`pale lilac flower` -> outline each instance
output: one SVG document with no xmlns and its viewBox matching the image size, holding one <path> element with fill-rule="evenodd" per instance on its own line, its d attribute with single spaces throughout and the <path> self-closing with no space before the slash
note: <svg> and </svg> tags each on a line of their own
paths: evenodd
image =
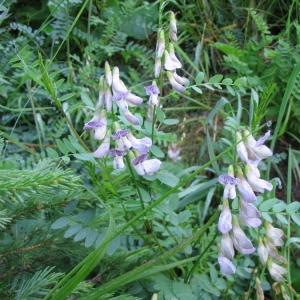
<svg viewBox="0 0 300 300">
<path fill-rule="evenodd" d="M 232 215 L 229 206 L 228 199 L 224 198 L 223 201 L 223 206 L 222 211 L 219 218 L 218 225 L 218 230 L 222 233 L 224 234 L 229 232 L 232 228 Z"/>
<path fill-rule="evenodd" d="M 109 152 L 110 146 L 110 136 L 111 135 L 107 134 L 104 139 L 102 143 L 94 153 L 94 156 L 97 158 L 101 158 L 105 156 Z"/>
<path fill-rule="evenodd" d="M 113 165 L 114 169 L 121 169 L 125 167 L 125 166 L 124 162 L 123 157 L 126 153 L 126 151 L 124 151 L 117 149 L 110 149 L 109 152 L 110 156 L 114 158 Z"/>
<path fill-rule="evenodd" d="M 111 89 L 107 86 L 106 85 L 105 90 L 104 99 L 105 105 L 107 112 L 111 112 L 112 106 L 112 94 Z"/>
<path fill-rule="evenodd" d="M 270 192 L 273 188 L 273 186 L 271 183 L 256 176 L 255 172 L 253 172 L 252 168 L 248 165 L 247 164 L 245 168 L 246 170 L 246 174 L 248 182 L 253 190 L 254 191 L 263 193 L 265 190 L 269 190 Z"/>
<path fill-rule="evenodd" d="M 180 155 L 180 147 L 175 143 L 171 143 L 169 146 L 167 153 L 169 158 L 170 158 L 175 162 L 180 160 L 183 158 Z"/>
<path fill-rule="evenodd" d="M 127 92 L 128 90 L 126 86 L 122 80 L 120 79 L 119 72 L 119 68 L 115 66 L 113 69 L 112 76 L 112 87 L 114 94 L 117 93 L 123 92 Z"/>
<path fill-rule="evenodd" d="M 96 140 L 100 140 L 104 138 L 106 133 L 107 127 L 107 118 L 105 110 L 102 110 L 101 113 L 97 112 L 94 115 L 94 116 L 91 121 L 87 122 L 84 126 L 83 129 L 87 131 L 94 130 L 94 137 Z"/>
<path fill-rule="evenodd" d="M 242 170 L 238 167 L 238 174 L 239 182 L 237 185 L 239 191 L 244 201 L 249 202 L 254 202 L 258 199 L 257 198 L 250 185 L 246 180 L 243 175 L 243 174 Z"/>
<path fill-rule="evenodd" d="M 170 29 L 175 33 L 177 33 L 177 27 L 175 15 L 173 11 L 170 11 Z"/>
<path fill-rule="evenodd" d="M 258 209 L 251 203 L 248 203 L 241 199 L 240 202 L 239 212 L 242 223 L 248 227 L 251 227 L 255 228 L 259 227 L 262 223 L 262 221 L 260 219 L 260 213 Z"/>
<path fill-rule="evenodd" d="M 261 138 L 256 141 L 247 129 L 243 133 L 244 137 L 247 137 L 245 143 L 248 151 L 248 155 L 251 160 L 264 159 L 269 157 L 273 155 L 273 153 L 267 146 L 263 145 L 270 135 L 270 130 Z"/>
<path fill-rule="evenodd" d="M 269 222 L 266 222 L 265 225 L 266 230 L 267 234 L 268 237 L 275 246 L 283 246 L 284 243 L 282 238 L 284 235 L 284 233 L 281 229 L 273 227 Z"/>
<path fill-rule="evenodd" d="M 161 58 L 156 58 L 155 61 L 154 70 L 154 74 L 155 78 L 158 78 L 160 74 L 161 70 Z"/>
<path fill-rule="evenodd" d="M 186 85 L 190 82 L 189 81 L 187 78 L 180 76 L 175 72 L 177 71 L 174 71 L 173 74 L 174 79 L 180 84 L 182 85 Z"/>
<path fill-rule="evenodd" d="M 169 80 L 170 83 L 174 89 L 181 93 L 183 93 L 186 89 L 186 88 L 175 80 L 173 72 L 167 72 L 167 76 Z"/>
<path fill-rule="evenodd" d="M 141 104 L 144 100 L 140 97 L 134 94 L 129 90 L 128 90 L 126 86 L 120 78 L 119 75 L 119 68 L 114 66 L 113 70 L 112 79 L 113 79 L 112 86 L 114 96 L 113 97 L 112 101 L 116 101 L 125 100 L 129 106 L 135 106 Z"/>
<path fill-rule="evenodd" d="M 235 216 L 233 216 L 233 227 L 232 231 L 233 233 L 233 238 L 232 236 L 234 246 L 237 251 L 238 251 L 242 254 L 250 254 L 254 252 L 256 250 L 255 249 L 250 239 L 248 238 L 247 237 L 244 232 L 239 225 L 237 220 Z"/>
<path fill-rule="evenodd" d="M 124 151 L 130 149 L 132 145 L 130 141 L 128 140 L 127 136 L 130 132 L 130 130 L 126 129 L 124 130 L 117 130 L 117 132 L 115 134 L 111 135 L 111 138 L 114 140 L 116 140 L 117 146 L 118 149 Z"/>
<path fill-rule="evenodd" d="M 155 81 L 152 85 L 146 86 L 145 87 L 146 94 L 150 96 L 149 99 L 149 103 L 150 105 L 154 105 L 158 106 L 159 105 L 159 101 L 158 94 L 161 92 L 155 83 L 154 85 Z"/>
<path fill-rule="evenodd" d="M 149 137 L 145 137 L 140 139 L 138 139 L 131 134 L 133 133 L 129 133 L 127 136 L 127 137 L 131 144 L 133 149 L 137 150 L 139 153 L 140 154 L 146 154 L 148 153 L 150 148 L 152 145 L 152 141 Z"/>
<path fill-rule="evenodd" d="M 237 153 L 240 158 L 244 163 L 248 163 L 248 153 L 245 145 L 243 141 L 242 136 L 240 132 L 236 132 L 236 139 L 237 145 L 236 147 Z"/>
<path fill-rule="evenodd" d="M 106 60 L 105 63 L 105 76 L 106 82 L 109 87 L 111 87 L 113 79 L 111 69 L 109 64 Z"/>
<path fill-rule="evenodd" d="M 236 186 L 239 182 L 239 179 L 229 174 L 223 174 L 218 177 L 219 183 L 220 183 L 225 186 L 224 190 L 223 195 L 224 198 L 235 199 L 236 197 L 236 193 L 235 184 Z"/>
<path fill-rule="evenodd" d="M 233 260 L 235 252 L 234 251 L 233 242 L 229 234 L 228 233 L 222 234 L 220 250 L 221 254 L 231 260 Z"/>
<path fill-rule="evenodd" d="M 136 117 L 128 110 L 126 111 L 124 111 L 124 115 L 125 117 L 128 121 L 129 122 L 133 125 L 140 125 L 140 122 L 137 117 Z"/>
<path fill-rule="evenodd" d="M 268 269 L 271 276 L 274 280 L 278 282 L 282 282 L 286 281 L 284 277 L 282 275 L 287 273 L 287 269 L 277 264 L 271 259 L 269 257 L 267 264 Z"/>
<path fill-rule="evenodd" d="M 176 56 L 173 44 L 170 43 L 169 46 L 169 54 L 172 61 L 176 63 L 177 67 L 175 68 L 177 69 L 182 67 L 182 65 L 180 61 Z"/>
<path fill-rule="evenodd" d="M 143 154 L 135 158 L 131 161 L 131 163 L 134 168 L 139 175 L 143 175 L 146 173 L 150 175 L 154 175 L 152 174 L 159 170 L 161 163 L 161 161 L 157 159 L 153 159 L 147 160 L 148 156 L 148 154 Z"/>
<path fill-rule="evenodd" d="M 236 269 L 232 262 L 226 257 L 219 255 L 218 258 L 218 262 L 220 266 L 221 273 L 226 276 L 232 274 L 234 274 L 236 271 Z"/>
<path fill-rule="evenodd" d="M 159 32 L 158 37 L 156 48 L 156 58 L 160 59 L 163 56 L 165 48 L 165 41 L 164 30 L 161 29 Z"/>
<path fill-rule="evenodd" d="M 178 38 L 177 39 L 177 34 L 172 30 L 170 29 L 169 33 L 171 41 L 173 42 L 177 42 Z"/>
<path fill-rule="evenodd" d="M 182 67 L 182 65 L 179 60 L 173 60 L 170 55 L 170 54 L 166 49 L 164 52 L 164 58 L 165 60 L 164 65 L 165 69 L 169 71 L 173 71 L 177 69 Z"/>
<path fill-rule="evenodd" d="M 269 255 L 270 256 L 275 259 L 278 263 L 285 264 L 287 263 L 286 259 L 278 253 L 278 252 L 275 245 L 274 245 L 270 239 L 266 238 L 265 241 L 265 245 L 268 251 Z"/>
<path fill-rule="evenodd" d="M 269 253 L 267 248 L 264 243 L 263 238 L 259 237 L 258 244 L 258 248 L 257 250 L 260 261 L 263 265 L 265 265 L 268 259 Z"/>
</svg>

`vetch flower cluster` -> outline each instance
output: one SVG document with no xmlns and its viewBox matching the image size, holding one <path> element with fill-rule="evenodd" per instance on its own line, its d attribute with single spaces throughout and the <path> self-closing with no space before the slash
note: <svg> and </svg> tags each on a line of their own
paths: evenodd
<svg viewBox="0 0 300 300">
<path fill-rule="evenodd" d="M 94 153 L 95 158 L 102 158 L 108 155 L 113 158 L 113 165 L 114 169 L 121 169 L 125 167 L 124 156 L 129 153 L 130 158 L 132 159 L 131 164 L 138 174 L 143 175 L 147 173 L 151 175 L 155 172 L 159 170 L 161 163 L 158 159 L 147 159 L 150 147 L 152 146 L 152 140 L 148 137 L 138 138 L 134 136 L 130 129 L 127 128 L 123 129 L 119 122 L 109 122 L 108 119 L 111 116 L 114 120 L 116 116 L 117 107 L 120 114 L 124 116 L 131 125 L 140 125 L 139 119 L 130 112 L 129 108 L 140 105 L 143 101 L 143 99 L 131 92 L 120 78 L 118 67 L 110 68 L 108 61 L 105 64 L 105 76 L 101 76 L 99 83 L 100 88 L 97 106 L 96 110 L 92 119 L 84 125 L 83 129 L 87 131 L 93 131 L 95 140 L 102 140 L 102 143 Z M 159 102 L 158 98 L 159 88 L 155 84 L 145 87 L 147 93 L 150 97 L 153 105 L 157 105 Z M 114 102 L 117 106 L 113 109 Z"/>
<path fill-rule="evenodd" d="M 174 43 L 177 42 L 177 27 L 176 20 L 174 12 L 170 11 L 169 35 L 170 42 L 166 47 L 165 32 L 163 29 L 160 29 L 158 33 L 158 37 L 156 49 L 156 56 L 154 70 L 154 74 L 155 78 L 159 78 L 162 68 L 162 58 L 163 60 L 163 65 L 170 83 L 174 89 L 180 92 L 184 92 L 186 88 L 185 89 L 185 85 L 188 84 L 188 79 L 180 76 L 177 74 L 176 70 L 182 68 L 182 64 L 175 54 Z"/>
<path fill-rule="evenodd" d="M 236 149 L 241 162 L 235 166 L 230 165 L 228 169 L 228 173 L 219 176 L 219 181 L 224 187 L 222 204 L 222 211 L 219 218 L 218 225 L 218 229 L 222 234 L 218 257 L 218 261 L 220 265 L 221 272 L 225 275 L 234 274 L 236 269 L 233 263 L 234 255 L 234 249 L 244 255 L 253 253 L 255 250 L 251 240 L 247 237 L 241 226 L 243 225 L 249 228 L 257 228 L 262 224 L 260 212 L 254 204 L 257 199 L 257 193 L 264 193 L 266 190 L 271 191 L 274 186 L 269 182 L 260 178 L 260 172 L 258 166 L 262 160 L 273 155 L 272 151 L 264 144 L 270 135 L 270 130 L 261 138 L 256 141 L 249 131 L 245 129 L 244 133 L 236 132 L 237 145 Z M 281 276 L 284 271 L 274 264 L 274 259 L 278 261 L 279 257 L 278 253 L 271 249 L 270 236 L 272 236 L 275 242 L 274 245 L 280 245 L 283 231 L 270 230 L 274 233 L 267 234 L 268 238 L 260 239 L 259 246 L 259 251 L 262 263 L 267 264 L 269 270 L 272 277 L 278 281 L 282 280 Z M 233 214 L 230 208 L 229 199 L 235 199 L 238 195 L 238 215 Z M 275 241 L 275 236 L 274 232 L 277 232 L 277 241 Z"/>
</svg>

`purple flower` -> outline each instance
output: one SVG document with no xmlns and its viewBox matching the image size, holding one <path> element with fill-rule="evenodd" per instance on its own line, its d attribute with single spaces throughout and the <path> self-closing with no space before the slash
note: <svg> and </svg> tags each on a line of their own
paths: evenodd
<svg viewBox="0 0 300 300">
<path fill-rule="evenodd" d="M 251 165 L 246 165 L 246 174 L 248 182 L 253 190 L 254 191 L 262 193 L 266 190 L 264 189 L 266 189 L 270 191 L 273 189 L 273 185 L 271 183 L 256 176 L 257 175 L 252 169 L 250 166 Z"/>
<path fill-rule="evenodd" d="M 262 223 L 260 219 L 260 213 L 258 209 L 251 203 L 248 203 L 241 199 L 240 202 L 239 212 L 242 223 L 248 227 L 252 227 L 255 228 L 259 227 Z"/>
<path fill-rule="evenodd" d="M 235 184 L 236 186 L 239 182 L 239 179 L 229 174 L 223 174 L 218 177 L 219 183 L 222 183 L 220 184 L 225 185 L 223 196 L 225 198 L 233 199 L 236 198 L 236 193 Z"/>
<path fill-rule="evenodd" d="M 236 132 L 236 139 L 237 145 L 236 147 L 237 153 L 240 158 L 244 163 L 248 163 L 248 153 L 245 145 L 242 139 L 242 136 L 240 132 Z"/>
<path fill-rule="evenodd" d="M 140 139 L 135 138 L 130 132 L 127 136 L 128 139 L 131 143 L 132 144 L 132 148 L 138 151 L 140 155 L 141 154 L 145 154 L 149 152 L 149 149 L 152 145 L 152 141 L 149 137 L 145 137 Z"/>
<path fill-rule="evenodd" d="M 126 153 L 126 151 L 124 151 L 117 149 L 110 149 L 109 152 L 110 156 L 114 158 L 113 165 L 114 169 L 121 169 L 125 167 L 124 160 L 123 162 L 123 157 Z"/>
<path fill-rule="evenodd" d="M 257 198 L 250 185 L 246 180 L 243 175 L 242 169 L 238 168 L 238 174 L 239 182 L 237 186 L 240 193 L 244 201 L 249 202 L 254 202 L 258 199 Z"/>
<path fill-rule="evenodd" d="M 263 240 L 260 236 L 259 238 L 258 243 L 258 248 L 257 250 L 260 261 L 263 265 L 265 265 L 268 259 L 269 254 L 268 251 L 268 250 L 264 244 Z"/>
<path fill-rule="evenodd" d="M 164 60 L 165 58 L 164 66 L 166 70 L 170 71 L 174 71 L 178 68 L 181 68 L 182 66 L 182 65 L 178 59 L 174 59 L 174 55 L 172 60 L 170 54 L 166 49 L 164 52 Z"/>
<path fill-rule="evenodd" d="M 94 116 L 91 121 L 90 121 L 84 125 L 83 129 L 87 131 L 94 130 L 94 137 L 96 140 L 100 140 L 104 138 L 106 133 L 107 127 L 107 119 L 105 110 L 102 110 L 101 113 L 97 112 L 94 115 Z"/>
<path fill-rule="evenodd" d="M 101 158 L 105 156 L 108 152 L 110 148 L 110 136 L 107 134 L 104 139 L 102 143 L 94 153 L 94 156 L 97 158 Z"/>
<path fill-rule="evenodd" d="M 246 142 L 245 142 L 247 150 L 248 150 L 248 156 L 251 160 L 264 159 L 273 155 L 273 153 L 267 146 L 263 145 L 270 135 L 270 131 L 269 131 L 261 138 L 256 141 L 247 129 L 243 133 L 244 137 L 246 137 Z"/>
<path fill-rule="evenodd" d="M 282 267 L 274 262 L 273 260 L 269 258 L 267 264 L 268 269 L 272 278 L 276 281 L 278 282 L 282 282 L 286 281 L 284 277 L 282 275 L 287 273 L 287 269 L 283 267 Z"/>
<path fill-rule="evenodd" d="M 169 80 L 169 81 L 173 88 L 179 92 L 183 93 L 186 89 L 185 87 L 176 81 L 174 77 L 174 73 L 172 72 L 167 72 L 167 76 Z"/>
<path fill-rule="evenodd" d="M 266 222 L 265 225 L 266 230 L 267 234 L 268 237 L 275 246 L 283 246 L 284 243 L 282 238 L 284 235 L 284 233 L 281 229 L 273 227 L 269 222 Z"/>
<path fill-rule="evenodd" d="M 165 41 L 164 30 L 160 29 L 162 30 L 159 31 L 158 38 L 156 46 L 156 58 L 160 59 L 163 56 L 165 48 Z"/>
<path fill-rule="evenodd" d="M 144 87 L 147 95 L 159 94 L 160 92 L 159 88 L 156 85 L 152 84 L 153 85 L 146 86 Z"/>
<path fill-rule="evenodd" d="M 235 216 L 234 218 L 233 225 L 232 233 L 233 231 L 233 242 L 235 249 L 241 253 L 242 254 L 250 254 L 254 252 L 256 250 L 255 249 L 252 243 L 249 238 L 248 239 L 244 232 L 239 225 L 237 220 Z"/>
<path fill-rule="evenodd" d="M 232 274 L 234 274 L 236 271 L 236 269 L 232 262 L 226 257 L 219 255 L 218 258 L 218 262 L 220 266 L 220 270 L 222 274 L 226 276 Z"/>
<path fill-rule="evenodd" d="M 224 234 L 229 232 L 232 228 L 232 215 L 229 206 L 228 201 L 225 197 L 223 200 L 223 208 L 219 218 L 218 225 L 218 230 L 222 233 Z"/>
<path fill-rule="evenodd" d="M 154 70 L 154 74 L 155 78 L 158 78 L 160 74 L 161 70 L 161 58 L 156 58 L 155 61 Z"/>
<path fill-rule="evenodd" d="M 220 251 L 222 254 L 224 256 L 231 260 L 233 260 L 234 256 L 234 252 L 233 243 L 231 238 L 229 234 L 227 233 L 223 234 L 222 233 L 221 244 Z"/>
<path fill-rule="evenodd" d="M 128 139 L 127 136 L 130 132 L 131 131 L 127 129 L 125 130 L 118 130 L 115 134 L 111 135 L 111 137 L 112 139 L 117 141 L 117 148 L 123 151 L 126 150 L 130 149 L 132 145 Z"/>
<path fill-rule="evenodd" d="M 159 170 L 161 163 L 161 161 L 157 159 L 153 159 L 147 160 L 148 156 L 148 154 L 143 154 L 135 158 L 131 161 L 131 163 L 134 168 L 139 175 L 143 175 L 146 173 L 150 175 L 154 175 L 152 174 Z"/>
</svg>

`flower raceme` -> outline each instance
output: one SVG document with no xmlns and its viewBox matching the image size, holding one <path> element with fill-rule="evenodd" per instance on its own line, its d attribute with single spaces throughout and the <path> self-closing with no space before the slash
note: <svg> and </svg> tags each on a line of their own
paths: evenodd
<svg viewBox="0 0 300 300">
<path fill-rule="evenodd" d="M 264 159 L 273 155 L 272 151 L 264 144 L 270 135 L 270 130 L 261 138 L 257 140 L 245 129 L 243 133 L 237 132 L 236 137 L 237 144 L 236 149 L 238 156 L 241 161 L 236 167 L 230 164 L 227 174 L 223 174 L 219 176 L 219 182 L 224 186 L 222 211 L 219 218 L 218 225 L 218 229 L 222 234 L 221 242 L 218 256 L 218 260 L 222 274 L 227 275 L 235 273 L 235 267 L 232 262 L 234 258 L 234 248 L 240 253 L 245 255 L 254 253 L 255 249 L 250 239 L 246 235 L 240 224 L 250 228 L 256 228 L 262 225 L 261 215 L 258 209 L 255 205 L 257 198 L 257 193 L 262 193 L 273 190 L 273 185 L 266 180 L 260 178 L 259 163 Z M 258 245 L 258 254 L 262 264 L 267 264 L 268 269 L 273 279 L 277 281 L 284 281 L 283 275 L 287 270 L 278 264 L 285 264 L 285 259 L 277 253 L 276 246 L 283 246 L 283 230 L 275 228 L 269 223 L 265 221 L 266 238 L 259 238 Z M 238 196 L 239 211 L 238 215 L 233 214 L 230 209 L 230 204 L 228 199 L 234 199 Z"/>
</svg>

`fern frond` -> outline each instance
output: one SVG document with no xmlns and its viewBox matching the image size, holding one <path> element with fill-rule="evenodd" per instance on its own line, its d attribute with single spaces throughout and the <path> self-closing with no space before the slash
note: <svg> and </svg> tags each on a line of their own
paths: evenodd
<svg viewBox="0 0 300 300">
<path fill-rule="evenodd" d="M 54 273 L 52 272 L 54 268 L 46 267 L 45 269 L 37 272 L 28 280 L 22 283 L 16 294 L 16 300 L 35 299 L 40 299 L 40 297 L 46 295 L 49 290 L 49 286 L 55 284 L 58 280 L 60 278 L 63 276 L 63 273 Z M 35 297 L 37 298 L 32 298 Z"/>
</svg>

